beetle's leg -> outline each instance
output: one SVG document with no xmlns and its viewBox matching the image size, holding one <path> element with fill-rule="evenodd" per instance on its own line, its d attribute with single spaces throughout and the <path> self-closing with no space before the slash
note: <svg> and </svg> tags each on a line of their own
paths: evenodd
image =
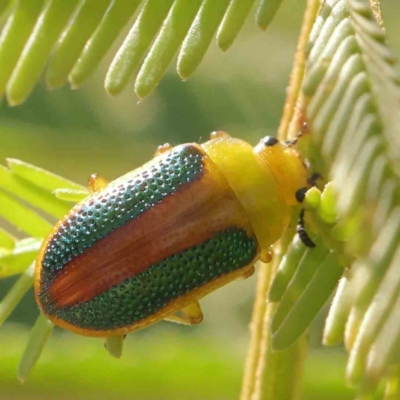
<svg viewBox="0 0 400 400">
<path fill-rule="evenodd" d="M 273 254 L 271 247 L 264 249 L 261 250 L 259 258 L 261 262 L 267 263 L 271 262 Z M 253 275 L 255 271 L 255 269 L 254 265 L 252 265 L 244 271 L 244 273 L 239 277 L 235 279 L 237 280 L 241 280 L 246 279 Z"/>
<path fill-rule="evenodd" d="M 120 336 L 116 336 L 108 337 L 105 341 L 104 346 L 105 348 L 109 353 L 112 357 L 119 358 L 122 356 L 123 346 L 123 342 L 126 336 L 127 335 L 118 335 Z"/>
<path fill-rule="evenodd" d="M 261 262 L 267 263 L 271 262 L 271 261 L 273 257 L 273 252 L 271 248 L 272 247 L 269 247 L 265 249 L 262 249 L 260 253 L 260 258 L 259 256 Z"/>
<path fill-rule="evenodd" d="M 313 248 L 315 247 L 315 243 L 312 241 L 307 232 L 305 228 L 304 218 L 304 214 L 305 210 L 303 207 L 300 212 L 298 223 L 296 227 L 296 231 L 304 245 L 308 247 Z M 296 193 L 296 198 L 299 203 L 303 202 L 308 189 L 309 188 L 300 188 Z M 315 180 L 319 179 L 319 175 L 315 174 Z"/>
<path fill-rule="evenodd" d="M 243 280 L 248 278 L 254 274 L 255 270 L 255 268 L 253 264 L 250 268 L 246 269 L 246 270 L 242 275 L 235 279 L 238 280 Z"/>
<path fill-rule="evenodd" d="M 186 307 L 179 311 L 182 315 L 177 315 L 173 314 L 168 316 L 164 318 L 165 321 L 169 321 L 186 325 L 190 325 L 199 324 L 203 319 L 203 314 L 200 305 L 198 301 L 194 301 Z"/>
<path fill-rule="evenodd" d="M 214 131 L 210 133 L 210 140 L 214 139 L 223 138 L 230 138 L 231 136 L 227 133 L 224 131 Z"/>
<path fill-rule="evenodd" d="M 301 240 L 306 247 L 313 248 L 317 246 L 315 244 L 309 236 L 305 228 L 304 223 L 304 209 L 302 209 L 299 217 L 298 224 L 296 227 L 296 231 L 298 234 Z"/>
<path fill-rule="evenodd" d="M 95 192 L 97 192 L 103 189 L 107 186 L 109 182 L 103 177 L 96 174 L 92 174 L 89 179 L 88 184 L 89 193 L 91 194 Z"/>
<path fill-rule="evenodd" d="M 158 146 L 154 154 L 154 156 L 157 156 L 165 153 L 171 150 L 174 146 L 168 143 L 165 143 L 165 144 Z"/>
</svg>

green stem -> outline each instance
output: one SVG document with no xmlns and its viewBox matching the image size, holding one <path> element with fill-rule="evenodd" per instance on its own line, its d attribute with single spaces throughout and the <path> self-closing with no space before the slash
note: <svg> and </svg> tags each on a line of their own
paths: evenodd
<svg viewBox="0 0 400 400">
<path fill-rule="evenodd" d="M 270 324 L 277 306 L 272 303 L 267 303 L 268 293 L 272 278 L 286 249 L 284 247 L 281 253 L 275 257 L 273 266 L 269 272 L 267 268 L 262 268 L 259 273 L 255 305 L 252 318 L 250 346 L 246 362 L 241 396 L 241 400 L 254 400 L 299 399 L 301 395 L 301 378 L 307 343 L 305 334 L 289 348 L 281 352 L 272 352 L 271 343 Z M 319 0 L 308 0 L 301 34 L 298 46 L 285 108 L 279 131 L 279 137 L 283 139 L 287 137 L 289 127 L 295 113 L 295 107 L 300 93 L 305 64 L 305 47 L 320 5 Z M 283 238 L 280 243 L 288 243 L 287 238 Z"/>
<path fill-rule="evenodd" d="M 18 377 L 21 383 L 24 383 L 30 373 L 38 360 L 54 326 L 51 322 L 44 317 L 43 314 L 40 314 L 32 330 L 28 341 L 22 357 L 19 364 L 17 373 Z"/>
<path fill-rule="evenodd" d="M 263 343 L 263 318 L 266 313 L 267 302 L 266 301 L 266 296 L 270 284 L 271 276 L 271 268 L 263 263 L 259 269 L 256 296 L 252 320 L 250 327 L 250 331 L 251 337 L 249 349 L 246 361 L 241 397 L 241 400 L 251 400 L 254 392 L 256 384 L 256 374 L 261 356 Z"/>
<path fill-rule="evenodd" d="M 305 51 L 309 38 L 309 36 L 317 16 L 320 5 L 320 0 L 308 0 L 299 41 L 297 47 L 293 69 L 291 74 L 290 83 L 287 93 L 287 98 L 285 103 L 283 116 L 280 124 L 278 137 L 283 140 L 293 138 L 293 130 L 295 130 L 305 109 L 302 106 L 303 98 L 301 95 L 301 90 L 305 69 Z"/>
<path fill-rule="evenodd" d="M 249 350 L 246 362 L 241 396 L 241 400 L 254 400 L 299 399 L 301 392 L 301 377 L 307 344 L 305 334 L 291 347 L 283 351 L 275 352 L 271 350 L 272 338 L 270 331 L 271 322 L 276 310 L 277 304 L 267 302 L 268 292 L 271 282 L 281 258 L 280 256 L 276 256 L 272 266 L 262 265 L 258 276 L 258 284 L 255 304 L 251 326 L 251 338 Z"/>
<path fill-rule="evenodd" d="M 33 263 L 20 277 L 9 292 L 7 294 L 0 304 L 0 326 L 5 321 L 15 308 L 19 302 L 26 293 L 32 286 L 33 282 L 33 278 L 35 265 Z"/>
</svg>

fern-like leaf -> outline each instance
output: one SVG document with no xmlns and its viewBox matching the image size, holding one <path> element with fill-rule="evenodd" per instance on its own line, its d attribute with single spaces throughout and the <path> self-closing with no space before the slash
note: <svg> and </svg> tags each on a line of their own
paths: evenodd
<svg viewBox="0 0 400 400">
<path fill-rule="evenodd" d="M 322 202 L 315 207 L 309 218 L 309 224 L 327 240 L 331 249 L 343 239 L 347 242 L 339 251 L 340 263 L 350 267 L 340 283 L 327 320 L 324 335 L 325 344 L 336 344 L 343 339 L 350 353 L 347 374 L 348 380 L 353 384 L 359 384 L 363 394 L 372 393 L 382 379 L 390 377 L 392 365 L 399 365 L 396 355 L 400 347 L 400 307 L 399 243 L 400 233 L 399 182 L 400 79 L 396 69 L 397 61 L 387 45 L 384 31 L 375 19 L 371 6 L 367 0 L 327 0 L 322 6 L 309 38 L 306 67 L 303 83 L 303 92 L 298 101 L 299 108 L 306 114 L 308 127 L 312 134 L 312 143 L 308 153 L 313 168 L 324 176 L 333 180 L 334 196 L 326 208 L 333 216 L 330 229 L 321 214 Z M 301 274 L 302 262 L 298 258 L 297 269 L 292 265 L 291 280 L 287 283 L 276 317 L 278 347 L 284 347 L 292 343 L 279 330 L 289 318 L 295 321 L 300 317 L 301 301 L 313 287 L 314 273 L 296 293 L 297 300 L 285 310 L 285 296 L 296 283 L 296 275 Z M 333 289 L 331 283 L 341 275 L 336 273 L 333 280 L 325 284 L 326 295 Z M 307 327 L 304 323 L 301 329 L 296 328 L 297 334 L 291 332 L 292 341 Z M 310 262 L 318 261 L 318 255 L 315 251 Z M 284 262 L 278 272 L 278 279 L 285 269 Z"/>
<path fill-rule="evenodd" d="M 15 105 L 22 103 L 30 94 L 50 59 L 46 74 L 46 81 L 49 88 L 54 89 L 64 85 L 68 80 L 73 88 L 78 88 L 90 77 L 132 17 L 137 13 L 136 20 L 113 60 L 106 76 L 105 87 L 108 93 L 115 95 L 122 91 L 136 72 L 135 91 L 140 98 L 149 95 L 158 84 L 179 48 L 181 48 L 178 58 L 178 73 L 185 80 L 198 68 L 217 30 L 217 43 L 223 51 L 232 45 L 249 13 L 254 1 L 225 1 L 195 0 L 191 1 L 173 0 L 146 0 L 142 6 L 142 0 L 48 0 L 16 0 L 0 38 L 0 57 L 3 61 L 0 67 L 0 95 L 6 95 L 9 103 Z M 266 29 L 283 0 L 265 0 L 260 3 L 256 16 L 259 28 Z M 8 2 L 4 0 L 0 4 L 4 9 Z"/>
</svg>

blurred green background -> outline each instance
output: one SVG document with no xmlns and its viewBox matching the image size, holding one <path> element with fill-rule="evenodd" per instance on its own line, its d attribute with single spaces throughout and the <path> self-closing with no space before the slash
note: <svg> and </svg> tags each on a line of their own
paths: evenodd
<svg viewBox="0 0 400 400">
<path fill-rule="evenodd" d="M 10 109 L 4 100 L 0 110 L 0 163 L 7 157 L 18 158 L 50 170 L 84 184 L 91 173 L 95 172 L 112 179 L 150 159 L 158 144 L 206 140 L 211 131 L 221 129 L 255 144 L 262 136 L 275 134 L 279 124 L 305 1 L 286 0 L 269 30 L 265 33 L 258 31 L 250 18 L 232 49 L 224 54 L 213 44 L 198 72 L 186 83 L 181 82 L 172 67 L 153 95 L 139 103 L 131 86 L 117 98 L 109 98 L 102 87 L 105 71 L 115 49 L 84 88 L 75 92 L 66 88 L 48 93 L 42 83 L 24 105 Z M 131 335 L 126 339 L 124 355 L 120 361 L 110 358 L 99 340 L 83 338 L 61 331 L 55 332 L 30 378 L 22 387 L 16 379 L 16 368 L 26 340 L 28 331 L 38 313 L 33 297 L 33 292 L 29 292 L 7 323 L 0 329 L 0 399 L 237 399 L 240 391 L 243 365 L 249 338 L 248 332 L 256 279 L 252 277 L 219 290 L 202 301 L 205 319 L 201 326 L 188 328 L 163 323 Z M 306 364 L 303 399 L 352 399 L 355 393 L 344 384 L 345 352 L 341 349 L 326 349 L 319 345 L 325 313 L 320 314 L 310 332 L 311 349 Z M 396 54 L 400 54 L 400 3 L 396 0 L 384 0 L 382 6 L 390 42 Z M 15 279 L 0 281 L 0 298 L 4 295 Z M 1 226 L 10 227 L 1 220 Z"/>
</svg>

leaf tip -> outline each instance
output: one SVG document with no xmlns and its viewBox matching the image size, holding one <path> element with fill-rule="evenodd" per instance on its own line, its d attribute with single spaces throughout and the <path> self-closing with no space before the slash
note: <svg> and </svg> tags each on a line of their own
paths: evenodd
<svg viewBox="0 0 400 400">
<path fill-rule="evenodd" d="M 22 376 L 18 371 L 17 376 L 17 377 L 21 385 L 25 383 L 27 378 L 26 376 Z"/>
<path fill-rule="evenodd" d="M 233 40 L 224 36 L 218 36 L 217 39 L 217 44 L 220 49 L 225 52 L 226 51 L 232 46 L 233 42 Z"/>
<path fill-rule="evenodd" d="M 125 87 L 120 85 L 116 82 L 110 82 L 106 80 L 104 87 L 107 94 L 114 97 L 120 94 L 124 88 Z"/>
<path fill-rule="evenodd" d="M 10 107 L 14 107 L 19 105 L 23 103 L 25 101 L 25 97 L 18 98 L 8 94 L 7 97 L 7 102 Z"/>
</svg>

